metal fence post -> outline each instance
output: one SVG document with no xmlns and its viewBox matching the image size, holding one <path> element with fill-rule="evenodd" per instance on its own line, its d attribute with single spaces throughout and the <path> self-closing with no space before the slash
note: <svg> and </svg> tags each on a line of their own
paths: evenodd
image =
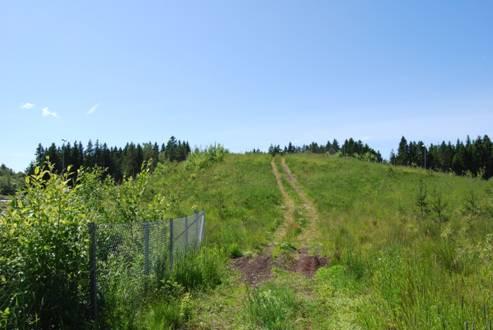
<svg viewBox="0 0 493 330">
<path fill-rule="evenodd" d="M 145 275 L 149 275 L 149 228 L 149 223 L 147 222 L 145 222 L 143 226 L 144 234 L 144 273 Z"/>
<path fill-rule="evenodd" d="M 199 214 L 196 210 L 195 212 L 195 221 L 194 219 L 195 227 L 195 236 L 194 240 L 195 242 L 195 246 L 196 250 L 199 246 L 200 242 L 200 221 Z"/>
<path fill-rule="evenodd" d="M 97 276 L 96 249 L 97 245 L 96 236 L 96 223 L 89 223 L 88 228 L 90 241 L 89 260 L 90 266 L 89 264 L 90 278 L 90 307 L 92 320 L 96 322 L 97 316 Z"/>
<path fill-rule="evenodd" d="M 167 231 L 166 222 L 163 222 L 162 231 L 162 237 L 163 255 L 165 255 L 167 246 L 166 247 L 167 237 L 166 239 Z"/>
<path fill-rule="evenodd" d="M 189 237 L 188 232 L 189 232 L 188 223 L 188 217 L 189 216 L 185 217 L 185 234 L 184 232 L 185 238 L 185 250 L 189 249 L 188 248 Z"/>
<path fill-rule="evenodd" d="M 173 256 L 173 251 L 174 245 L 173 247 L 174 235 L 173 224 L 174 220 L 172 218 L 169 223 L 169 255 L 170 271 L 174 270 L 173 269 L 173 260 L 174 254 Z"/>
<path fill-rule="evenodd" d="M 201 213 L 200 230 L 200 243 L 202 243 L 204 236 L 205 219 L 205 212 L 203 212 Z"/>
</svg>

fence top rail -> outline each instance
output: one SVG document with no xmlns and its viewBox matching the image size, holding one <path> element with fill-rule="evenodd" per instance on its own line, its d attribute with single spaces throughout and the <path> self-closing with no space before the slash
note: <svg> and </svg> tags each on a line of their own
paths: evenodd
<svg viewBox="0 0 493 330">
<path fill-rule="evenodd" d="M 147 225 L 161 225 L 164 223 L 168 223 L 171 221 L 177 222 L 180 221 L 185 221 L 185 219 L 189 219 L 193 216 L 194 222 L 199 218 L 205 215 L 205 211 L 199 211 L 201 212 L 196 212 L 192 215 L 183 217 L 166 219 L 162 220 L 147 221 L 143 222 L 121 222 L 109 223 L 110 222 L 99 223 L 95 222 L 97 226 L 126 226 Z M 2 225 L 1 223 L 0 226 Z"/>
</svg>

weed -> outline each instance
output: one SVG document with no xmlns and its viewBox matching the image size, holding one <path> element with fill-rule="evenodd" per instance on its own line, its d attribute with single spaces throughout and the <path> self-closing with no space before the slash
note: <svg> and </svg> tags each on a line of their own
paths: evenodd
<svg viewBox="0 0 493 330">
<path fill-rule="evenodd" d="M 169 279 L 179 284 L 187 291 L 191 291 L 199 289 L 204 289 L 213 288 L 222 283 L 223 279 L 226 275 L 226 253 L 221 249 L 209 247 L 196 251 L 192 250 L 176 258 L 176 263 L 173 270 L 169 276 Z"/>
<path fill-rule="evenodd" d="M 416 204 L 420 212 L 421 219 L 422 218 L 423 218 L 428 214 L 429 210 L 427 188 L 422 178 L 419 182 L 418 189 L 416 196 Z"/>
<path fill-rule="evenodd" d="M 268 286 L 253 289 L 248 295 L 246 306 L 248 317 L 251 327 L 255 329 L 259 328 L 266 329 L 292 329 L 298 305 L 294 294 L 289 288 L 283 287 L 279 287 L 271 285 L 266 285 Z"/>
<path fill-rule="evenodd" d="M 480 204 L 479 203 L 479 199 L 474 191 L 470 191 L 470 192 L 467 196 L 464 203 L 463 210 L 464 214 L 474 217 L 480 216 L 483 211 Z"/>
<path fill-rule="evenodd" d="M 433 192 L 433 197 L 431 201 L 431 209 L 433 213 L 435 216 L 435 220 L 440 224 L 445 222 L 448 221 L 448 217 L 446 213 L 446 210 L 448 205 L 443 198 L 442 193 L 437 191 Z"/>
<path fill-rule="evenodd" d="M 228 252 L 230 258 L 238 258 L 243 256 L 243 253 L 237 243 L 232 243 L 229 245 Z"/>
</svg>

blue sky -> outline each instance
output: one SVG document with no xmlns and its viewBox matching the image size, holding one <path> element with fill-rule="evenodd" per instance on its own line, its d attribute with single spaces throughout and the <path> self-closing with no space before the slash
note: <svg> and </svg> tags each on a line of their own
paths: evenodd
<svg viewBox="0 0 493 330">
<path fill-rule="evenodd" d="M 488 1 L 222 1 L 2 1 L 0 8 L 0 161 L 18 170 L 26 168 L 38 143 L 96 139 L 118 146 L 127 142 L 166 141 L 172 134 L 200 147 L 218 141 L 233 151 L 246 151 L 254 147 L 267 148 L 270 143 L 305 143 L 352 136 L 364 140 L 387 156 L 397 145 L 401 135 L 428 143 L 493 133 L 493 2 Z"/>
</svg>

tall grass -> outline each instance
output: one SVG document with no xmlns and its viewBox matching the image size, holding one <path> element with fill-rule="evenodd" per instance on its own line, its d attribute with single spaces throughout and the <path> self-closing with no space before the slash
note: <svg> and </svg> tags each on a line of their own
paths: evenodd
<svg viewBox="0 0 493 330">
<path fill-rule="evenodd" d="M 272 285 L 267 285 L 263 287 L 253 289 L 249 292 L 246 304 L 247 319 L 252 329 L 269 329 L 276 330 L 293 329 L 297 311 L 299 306 L 294 294 L 288 287 L 280 287 Z"/>
<path fill-rule="evenodd" d="M 199 289 L 206 289 L 213 288 L 221 284 L 227 273 L 226 266 L 227 257 L 225 254 L 224 250 L 212 247 L 196 251 L 193 250 L 186 253 L 176 259 L 176 264 L 170 274 L 163 279 L 167 281 L 170 280 L 184 288 L 187 291 L 191 291 Z"/>
<path fill-rule="evenodd" d="M 189 209 L 202 209 L 207 211 L 206 220 L 206 238 L 209 243 L 217 244 L 223 247 L 231 248 L 231 254 L 237 254 L 243 251 L 261 250 L 270 240 L 272 233 L 279 224 L 282 218 L 281 205 L 281 197 L 271 170 L 270 163 L 271 157 L 266 155 L 237 155 L 225 154 L 223 161 L 211 163 L 192 172 L 187 168 L 187 164 L 165 164 L 158 166 L 153 176 L 150 193 L 157 192 L 170 196 L 172 200 L 173 216 L 181 216 L 189 213 Z"/>
<path fill-rule="evenodd" d="M 226 267 L 226 255 L 223 250 L 213 247 L 205 247 L 199 250 L 191 250 L 178 256 L 175 260 L 175 265 L 172 271 L 161 272 L 162 276 L 154 279 L 155 283 L 142 283 L 142 277 L 125 276 L 129 273 L 122 269 L 121 274 L 115 274 L 105 282 L 109 285 L 105 290 L 105 303 L 109 308 L 103 308 L 102 323 L 103 328 L 122 329 L 175 329 L 184 325 L 190 317 L 191 300 L 196 292 L 212 289 L 221 284 L 228 277 L 228 271 Z"/>
<path fill-rule="evenodd" d="M 311 155 L 296 155 L 287 158 L 287 162 L 316 204 L 321 214 L 319 241 L 323 243 L 326 254 L 332 256 L 333 263 L 343 266 L 347 275 L 363 285 L 359 292 L 362 302 L 356 311 L 358 324 L 364 328 L 379 329 L 385 328 L 406 329 L 462 328 L 466 325 L 486 328 L 493 318 L 493 306 L 490 298 L 493 291 L 491 259 L 491 248 L 487 248 L 493 229 L 490 199 L 492 186 L 491 182 L 430 172 L 418 169 L 393 167 L 348 159 Z"/>
</svg>

